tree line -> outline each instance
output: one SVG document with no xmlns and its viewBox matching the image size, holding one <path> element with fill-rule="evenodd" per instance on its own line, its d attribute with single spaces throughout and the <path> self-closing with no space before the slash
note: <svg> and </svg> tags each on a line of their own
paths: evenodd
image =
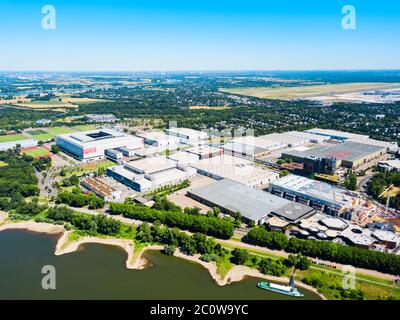
<svg viewBox="0 0 400 320">
<path fill-rule="evenodd" d="M 349 264 L 358 267 L 376 270 L 385 273 L 396 274 L 400 274 L 400 256 L 392 254 L 368 250 L 356 247 L 347 246 L 327 241 L 303 240 L 293 237 L 289 239 L 282 233 L 268 231 L 263 227 L 256 227 L 249 231 L 246 237 L 243 238 L 243 241 L 253 243 L 273 249 L 282 250 L 292 253 L 301 253 L 306 256 L 318 258 L 344 264 Z"/>
<path fill-rule="evenodd" d="M 154 209 L 143 206 L 130 204 L 126 203 L 122 204 L 118 203 L 110 203 L 110 213 L 116 215 L 121 214 L 125 217 L 135 219 L 151 222 L 158 221 L 170 227 L 176 227 L 193 232 L 199 232 L 219 238 L 226 239 L 230 238 L 233 234 L 234 228 L 232 222 L 215 217 L 200 215 L 192 215 L 180 212 L 181 211 L 167 211 Z"/>
</svg>

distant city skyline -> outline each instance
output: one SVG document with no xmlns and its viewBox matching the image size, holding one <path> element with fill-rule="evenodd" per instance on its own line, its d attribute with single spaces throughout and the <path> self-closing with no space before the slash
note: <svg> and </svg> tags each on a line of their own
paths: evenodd
<svg viewBox="0 0 400 320">
<path fill-rule="evenodd" d="M 219 71 L 334 70 L 371 70 L 400 69 L 400 44 L 397 40 L 400 27 L 400 2 L 393 0 L 353 0 L 349 2 L 340 0 L 320 1 L 267 0 L 235 1 L 220 0 L 188 1 L 177 0 L 161 1 L 116 0 L 112 1 L 98 0 L 57 0 L 46 2 L 35 0 L 4 0 L 0 5 L 0 71 L 84 71 L 108 72 L 125 71 L 129 72 L 152 71 Z M 352 5 L 356 11 L 356 30 L 345 30 L 342 26 L 342 8 L 346 5 Z M 42 26 L 42 8 L 46 5 L 53 6 L 56 11 L 55 30 L 45 30 Z"/>
</svg>

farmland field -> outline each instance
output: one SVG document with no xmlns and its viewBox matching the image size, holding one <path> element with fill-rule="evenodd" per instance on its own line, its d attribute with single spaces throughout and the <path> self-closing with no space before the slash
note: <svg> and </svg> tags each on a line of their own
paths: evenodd
<svg viewBox="0 0 400 320">
<path fill-rule="evenodd" d="M 49 150 L 43 147 L 36 147 L 38 148 L 28 149 L 23 151 L 24 154 L 34 157 L 40 157 L 47 156 L 51 154 Z"/>
<path fill-rule="evenodd" d="M 18 106 L 27 108 L 40 109 L 59 108 L 72 107 L 76 107 L 76 106 L 68 102 L 61 101 L 57 100 L 35 100 L 30 102 L 26 102 L 15 104 Z"/>
<path fill-rule="evenodd" d="M 15 134 L 11 135 L 6 135 L 0 136 L 0 143 L 7 142 L 17 141 L 22 140 L 28 139 L 29 138 L 22 134 Z"/>
<path fill-rule="evenodd" d="M 198 105 L 196 106 L 191 106 L 190 105 L 189 110 L 223 110 L 228 109 L 231 107 L 225 106 L 210 106 Z"/>
<path fill-rule="evenodd" d="M 316 85 L 289 87 L 264 87 L 242 88 L 234 88 L 220 89 L 220 91 L 238 95 L 251 96 L 260 98 L 289 100 L 300 99 L 307 99 L 320 97 L 327 99 L 334 97 L 335 95 L 370 90 L 384 90 L 400 88 L 400 83 L 343 83 L 341 84 Z"/>
</svg>

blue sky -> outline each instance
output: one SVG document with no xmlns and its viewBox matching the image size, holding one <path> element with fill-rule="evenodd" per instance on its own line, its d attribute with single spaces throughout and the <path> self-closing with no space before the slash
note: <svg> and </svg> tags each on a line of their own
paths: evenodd
<svg viewBox="0 0 400 320">
<path fill-rule="evenodd" d="M 102 71 L 183 70 L 286 70 L 349 69 L 400 69 L 400 0 L 390 0 L 229 0 L 129 0 L 0 0 L 0 70 Z M 342 16 L 341 7 L 350 4 L 356 8 L 357 30 L 343 30 L 341 23 Z M 56 8 L 56 30 L 45 30 L 41 28 L 42 6 L 51 4 Z"/>
</svg>

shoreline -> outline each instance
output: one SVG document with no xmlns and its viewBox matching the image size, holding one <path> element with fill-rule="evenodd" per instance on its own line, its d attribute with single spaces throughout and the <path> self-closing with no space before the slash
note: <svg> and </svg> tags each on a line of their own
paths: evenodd
<svg viewBox="0 0 400 320">
<path fill-rule="evenodd" d="M 68 239 L 72 231 L 67 231 L 63 226 L 46 223 L 38 223 L 33 221 L 9 222 L 2 223 L 5 219 L 0 216 L 0 232 L 4 230 L 24 230 L 55 235 L 61 234 L 57 241 L 54 254 L 58 256 L 78 251 L 82 245 L 89 243 L 117 246 L 124 250 L 127 255 L 125 263 L 127 269 L 141 270 L 151 265 L 151 261 L 144 257 L 145 252 L 149 250 L 154 250 L 161 251 L 164 247 L 161 245 L 151 245 L 141 248 L 139 252 L 135 252 L 135 244 L 132 240 L 113 238 L 84 237 L 71 241 Z M 234 265 L 223 278 L 218 274 L 215 262 L 205 262 L 199 259 L 200 255 L 189 256 L 184 254 L 177 249 L 174 254 L 175 257 L 183 259 L 190 262 L 199 264 L 207 270 L 211 277 L 217 285 L 222 286 L 243 280 L 247 277 L 253 277 L 283 283 L 288 283 L 290 278 L 282 277 L 277 277 L 263 274 L 257 270 L 244 266 Z M 323 301 L 328 299 L 315 288 L 298 281 L 296 285 L 317 294 Z"/>
</svg>

